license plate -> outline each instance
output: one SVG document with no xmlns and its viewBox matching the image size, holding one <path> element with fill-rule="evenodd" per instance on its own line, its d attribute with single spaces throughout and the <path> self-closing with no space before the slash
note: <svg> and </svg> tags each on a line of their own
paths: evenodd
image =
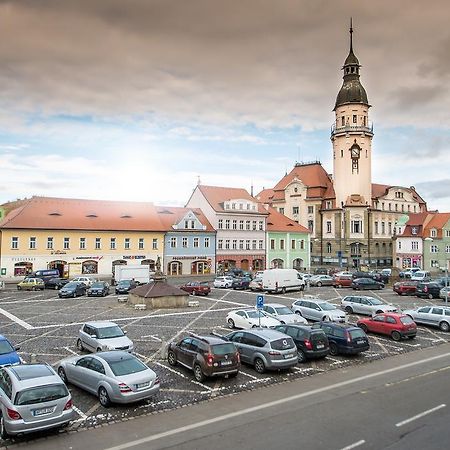
<svg viewBox="0 0 450 450">
<path fill-rule="evenodd" d="M 43 409 L 34 410 L 33 413 L 34 416 L 39 416 L 51 413 L 53 412 L 53 408 L 41 408 Z"/>
<path fill-rule="evenodd" d="M 356 343 L 359 344 L 363 344 L 366 342 L 363 340 L 357 340 Z"/>
<path fill-rule="evenodd" d="M 149 382 L 143 382 L 145 383 L 140 383 L 135 385 L 136 387 L 136 389 L 141 389 L 145 388 L 149 386 Z"/>
<path fill-rule="evenodd" d="M 221 364 L 223 366 L 231 365 L 232 363 L 232 361 L 230 360 L 226 360 L 228 361 L 222 361 Z"/>
<path fill-rule="evenodd" d="M 288 359 L 294 357 L 294 354 L 285 354 L 284 357 L 286 359 Z"/>
<path fill-rule="evenodd" d="M 317 349 L 322 349 L 326 346 L 324 344 L 317 344 Z"/>
</svg>

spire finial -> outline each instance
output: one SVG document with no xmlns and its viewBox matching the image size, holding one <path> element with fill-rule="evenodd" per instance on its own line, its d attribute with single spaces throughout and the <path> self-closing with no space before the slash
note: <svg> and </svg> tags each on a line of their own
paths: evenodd
<svg viewBox="0 0 450 450">
<path fill-rule="evenodd" d="M 349 29 L 350 35 L 350 52 L 354 51 L 353 50 L 352 39 L 353 30 L 352 23 L 352 16 L 350 19 L 350 31 Z"/>
</svg>

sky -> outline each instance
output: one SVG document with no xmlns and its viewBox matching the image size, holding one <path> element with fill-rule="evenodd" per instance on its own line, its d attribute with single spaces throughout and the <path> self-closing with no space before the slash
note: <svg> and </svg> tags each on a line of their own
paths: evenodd
<svg viewBox="0 0 450 450">
<path fill-rule="evenodd" d="M 273 186 L 297 162 L 321 161 L 328 172 L 332 172 L 330 127 L 334 119 L 333 106 L 342 82 L 341 68 L 349 50 L 349 19 L 353 17 L 355 53 L 362 65 L 361 80 L 371 104 L 370 119 L 374 125 L 372 182 L 415 187 L 431 208 L 450 212 L 450 57 L 450 4 L 445 0 L 379 0 L 375 2 L 347 0 L 334 1 L 312 0 L 124 0 L 0 0 L 0 203 L 34 195 L 153 202 L 157 204 L 184 205 L 197 183 L 254 189 L 254 193 Z"/>
</svg>

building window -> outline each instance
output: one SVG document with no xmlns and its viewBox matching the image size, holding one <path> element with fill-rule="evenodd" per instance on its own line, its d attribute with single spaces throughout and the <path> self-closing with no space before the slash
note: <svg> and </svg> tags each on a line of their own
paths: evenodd
<svg viewBox="0 0 450 450">
<path fill-rule="evenodd" d="M 196 236 L 193 240 L 193 246 L 194 248 L 198 248 L 199 246 L 199 238 L 197 237 Z"/>
<path fill-rule="evenodd" d="M 439 249 L 438 251 L 438 246 L 436 245 L 431 245 L 430 248 L 430 252 L 433 253 L 438 253 Z"/>
<path fill-rule="evenodd" d="M 224 220 L 220 219 L 218 221 L 218 229 L 222 229 L 223 227 L 223 221 Z"/>
<path fill-rule="evenodd" d="M 188 246 L 188 238 L 186 237 L 182 237 L 182 248 L 187 248 Z"/>
<path fill-rule="evenodd" d="M 416 212 L 416 205 L 413 206 L 414 212 Z"/>
<path fill-rule="evenodd" d="M 357 115 L 353 115 L 353 123 L 356 124 L 357 122 Z"/>
<path fill-rule="evenodd" d="M 153 238 L 152 241 L 152 248 L 153 250 L 157 250 L 158 248 L 158 240 L 157 238 Z"/>
<path fill-rule="evenodd" d="M 252 249 L 255 250 L 257 249 L 257 240 L 252 240 Z"/>
<path fill-rule="evenodd" d="M 299 213 L 299 208 L 300 207 L 296 206 L 292 208 L 292 211 L 293 215 L 298 215 Z"/>
<path fill-rule="evenodd" d="M 143 250 L 144 248 L 144 238 L 139 238 L 138 244 L 138 248 L 139 250 Z"/>
<path fill-rule="evenodd" d="M 246 230 L 250 230 L 251 223 L 250 220 L 247 220 L 246 223 Z"/>
<path fill-rule="evenodd" d="M 285 211 L 284 207 L 280 207 L 279 210 L 280 213 L 284 215 L 284 211 Z"/>
<path fill-rule="evenodd" d="M 244 230 L 244 222 L 245 221 L 241 220 L 239 222 L 239 228 L 240 230 Z"/>
<path fill-rule="evenodd" d="M 260 220 L 262 221 L 259 221 L 259 230 L 262 231 L 264 230 L 264 221 Z"/>
<path fill-rule="evenodd" d="M 230 221 L 231 220 L 227 219 L 225 221 L 225 229 L 229 230 L 230 228 Z"/>
<path fill-rule="evenodd" d="M 430 234 L 430 236 L 434 238 L 435 237 L 437 237 L 437 230 L 435 229 L 431 229 Z"/>
<path fill-rule="evenodd" d="M 47 249 L 51 250 L 52 248 L 53 250 L 53 246 L 54 242 L 53 237 L 48 237 L 47 240 Z"/>
<path fill-rule="evenodd" d="M 191 229 L 195 229 L 195 220 L 191 220 Z"/>
<path fill-rule="evenodd" d="M 284 250 L 285 248 L 285 243 L 284 239 L 280 239 L 280 250 Z"/>
<path fill-rule="evenodd" d="M 36 249 L 36 237 L 30 237 L 29 240 L 29 248 L 32 249 Z"/>
<path fill-rule="evenodd" d="M 233 220 L 232 223 L 232 228 L 233 230 L 237 230 L 237 220 Z"/>
<path fill-rule="evenodd" d="M 116 248 L 116 238 L 112 237 L 110 240 L 110 248 L 111 250 L 115 250 Z"/>
<path fill-rule="evenodd" d="M 236 209 L 236 204 L 234 203 L 232 203 L 232 209 Z"/>
<path fill-rule="evenodd" d="M 330 242 L 329 241 L 326 245 L 326 249 L 328 254 L 331 254 L 332 250 L 332 246 Z"/>
<path fill-rule="evenodd" d="M 239 249 L 242 250 L 244 249 L 244 240 L 239 240 Z"/>
<path fill-rule="evenodd" d="M 344 126 L 345 126 L 345 116 L 341 116 L 341 125 Z"/>
<path fill-rule="evenodd" d="M 308 220 L 308 228 L 311 233 L 314 231 L 314 221 L 312 220 Z"/>
<path fill-rule="evenodd" d="M 237 241 L 238 240 L 234 239 L 232 241 L 232 249 L 235 250 L 237 249 Z"/>
<path fill-rule="evenodd" d="M 210 246 L 210 239 L 209 237 L 205 237 L 204 240 L 204 246 L 205 248 L 209 248 Z"/>
<path fill-rule="evenodd" d="M 325 209 L 331 209 L 332 207 L 332 202 L 330 201 L 326 201 L 325 204 Z"/>
<path fill-rule="evenodd" d="M 12 237 L 11 240 L 11 249 L 18 249 L 19 239 L 18 237 Z"/>
<path fill-rule="evenodd" d="M 294 250 L 296 249 L 296 243 L 295 239 L 292 239 L 291 242 L 291 249 Z"/>
<path fill-rule="evenodd" d="M 332 223 L 331 221 L 327 221 L 326 224 L 326 231 L 327 233 L 331 233 L 332 231 Z"/>
<path fill-rule="evenodd" d="M 275 239 L 270 239 L 270 248 L 271 250 L 275 250 Z"/>
<path fill-rule="evenodd" d="M 304 250 L 305 246 L 305 242 L 304 240 L 300 240 L 300 249 L 303 250 Z"/>
<path fill-rule="evenodd" d="M 392 223 L 390 222 L 388 222 L 388 234 L 391 235 L 392 235 Z"/>
<path fill-rule="evenodd" d="M 184 225 L 185 223 L 184 227 L 185 229 L 189 228 L 189 221 L 187 220 L 185 220 Z"/>
<path fill-rule="evenodd" d="M 250 240 L 246 240 L 246 250 L 250 250 Z"/>
<path fill-rule="evenodd" d="M 375 221 L 374 224 L 374 228 L 375 234 L 379 234 L 379 232 L 378 221 Z"/>
<path fill-rule="evenodd" d="M 79 246 L 80 250 L 82 250 L 86 249 L 86 238 L 82 237 L 83 238 L 80 238 L 79 242 Z"/>
<path fill-rule="evenodd" d="M 313 214 L 314 212 L 314 206 L 308 206 L 308 214 Z"/>
<path fill-rule="evenodd" d="M 259 249 L 262 250 L 263 250 L 264 246 L 264 242 L 263 240 L 259 240 Z"/>
<path fill-rule="evenodd" d="M 447 252 L 445 253 L 450 253 L 450 245 L 446 245 L 445 251 Z"/>
<path fill-rule="evenodd" d="M 385 234 L 385 222 L 381 222 L 381 233 L 384 234 Z"/>
<path fill-rule="evenodd" d="M 98 236 L 95 240 L 95 248 L 96 250 L 100 250 L 101 248 L 101 238 L 98 238 Z"/>
<path fill-rule="evenodd" d="M 253 221 L 252 222 L 252 230 L 255 231 L 257 230 L 257 221 L 255 220 Z"/>
<path fill-rule="evenodd" d="M 171 237 L 170 242 L 170 247 L 172 248 L 176 248 L 177 246 L 177 238 L 175 237 Z"/>
<path fill-rule="evenodd" d="M 389 203 L 388 206 L 389 211 L 391 211 L 392 210 L 391 203 Z"/>
<path fill-rule="evenodd" d="M 225 241 L 225 249 L 228 249 L 226 250 L 230 249 L 230 241 L 231 240 L 227 239 Z"/>
<path fill-rule="evenodd" d="M 450 237 L 450 230 L 445 230 L 445 237 Z"/>
<path fill-rule="evenodd" d="M 439 262 L 436 260 L 431 260 L 430 262 L 430 266 L 434 268 L 435 267 L 439 267 Z"/>
<path fill-rule="evenodd" d="M 224 240 L 220 239 L 218 241 L 218 249 L 222 249 L 223 247 L 223 241 Z"/>
<path fill-rule="evenodd" d="M 351 233 L 358 234 L 362 233 L 362 221 L 360 220 L 351 220 Z"/>
<path fill-rule="evenodd" d="M 418 241 L 412 241 L 411 244 L 411 249 L 414 250 L 418 250 L 419 246 L 419 245 Z"/>
<path fill-rule="evenodd" d="M 129 250 L 130 248 L 130 238 L 125 238 L 124 241 L 124 248 L 125 250 Z"/>
<path fill-rule="evenodd" d="M 70 239 L 69 237 L 65 237 L 63 241 L 63 249 L 67 250 L 70 249 Z"/>
<path fill-rule="evenodd" d="M 398 244 L 398 249 L 401 250 L 401 242 L 399 239 Z"/>
</svg>

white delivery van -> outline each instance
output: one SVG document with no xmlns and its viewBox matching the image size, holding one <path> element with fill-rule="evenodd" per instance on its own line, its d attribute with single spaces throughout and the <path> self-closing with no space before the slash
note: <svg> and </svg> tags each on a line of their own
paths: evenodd
<svg viewBox="0 0 450 450">
<path fill-rule="evenodd" d="M 123 280 L 129 280 L 133 279 L 139 284 L 145 284 L 153 281 L 153 277 L 156 272 L 151 272 L 148 265 L 116 265 L 114 268 L 114 280 L 116 284 Z"/>
<path fill-rule="evenodd" d="M 262 289 L 270 293 L 277 293 L 279 292 L 284 293 L 289 290 L 303 290 L 305 286 L 305 282 L 301 274 L 296 269 L 270 269 L 268 270 L 264 270 L 262 278 Z"/>
</svg>

